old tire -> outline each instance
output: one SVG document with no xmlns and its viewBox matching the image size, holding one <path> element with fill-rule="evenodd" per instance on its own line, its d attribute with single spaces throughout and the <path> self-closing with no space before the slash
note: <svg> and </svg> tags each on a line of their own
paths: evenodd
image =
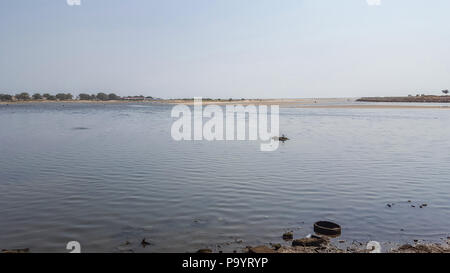
<svg viewBox="0 0 450 273">
<path fill-rule="evenodd" d="M 319 234 L 324 235 L 333 236 L 337 236 L 341 234 L 341 229 L 340 225 L 337 224 L 332 222 L 324 221 L 319 221 L 314 224 L 314 231 Z"/>
</svg>

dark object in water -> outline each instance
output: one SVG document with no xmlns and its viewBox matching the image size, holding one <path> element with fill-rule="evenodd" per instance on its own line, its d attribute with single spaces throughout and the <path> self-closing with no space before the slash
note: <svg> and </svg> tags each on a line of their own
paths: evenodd
<svg viewBox="0 0 450 273">
<path fill-rule="evenodd" d="M 341 229 L 340 225 L 337 224 L 332 222 L 324 221 L 319 221 L 314 224 L 314 231 L 318 234 L 326 235 L 331 236 L 337 236 L 341 234 Z"/>
<path fill-rule="evenodd" d="M 284 134 L 280 137 L 273 137 L 274 140 L 278 140 L 279 141 L 284 142 L 290 139 L 288 138 Z"/>
<path fill-rule="evenodd" d="M 75 130 L 88 130 L 91 128 L 83 127 L 75 127 L 71 129 Z"/>
<path fill-rule="evenodd" d="M 122 245 L 125 246 L 132 244 L 128 241 L 127 241 Z"/>
<path fill-rule="evenodd" d="M 150 243 L 146 241 L 145 237 L 141 242 L 142 247 L 144 247 L 145 249 L 145 247 L 150 245 Z"/>
</svg>

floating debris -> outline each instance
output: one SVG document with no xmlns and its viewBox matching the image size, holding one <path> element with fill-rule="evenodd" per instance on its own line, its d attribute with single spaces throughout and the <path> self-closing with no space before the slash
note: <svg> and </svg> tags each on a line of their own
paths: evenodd
<svg viewBox="0 0 450 273">
<path fill-rule="evenodd" d="M 151 243 L 147 242 L 145 238 L 143 238 L 143 240 L 141 242 L 142 247 L 146 248 L 144 247 L 151 245 Z"/>
<path fill-rule="evenodd" d="M 290 140 L 287 136 L 283 134 L 281 137 L 273 137 L 274 140 L 279 140 L 277 141 L 284 142 Z"/>
</svg>

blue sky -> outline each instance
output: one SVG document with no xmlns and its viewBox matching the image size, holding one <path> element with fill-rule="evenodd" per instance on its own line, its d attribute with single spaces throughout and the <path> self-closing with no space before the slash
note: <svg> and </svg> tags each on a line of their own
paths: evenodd
<svg viewBox="0 0 450 273">
<path fill-rule="evenodd" d="M 441 89 L 450 89 L 450 0 L 382 0 L 379 6 L 369 6 L 366 0 L 153 0 L 81 0 L 81 6 L 68 6 L 65 0 L 2 0 L 0 4 L 0 93 L 33 92 L 70 92 L 74 93 L 106 91 L 121 94 L 139 94 L 170 98 L 199 96 L 228 98 L 255 97 L 267 98 L 282 97 L 350 97 L 384 95 L 403 95 L 419 93 L 438 93 Z"/>
</svg>

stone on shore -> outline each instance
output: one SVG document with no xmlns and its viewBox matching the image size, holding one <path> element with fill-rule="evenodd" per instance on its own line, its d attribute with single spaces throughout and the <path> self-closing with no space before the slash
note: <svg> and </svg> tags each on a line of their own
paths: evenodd
<svg viewBox="0 0 450 273">
<path fill-rule="evenodd" d="M 297 239 L 292 242 L 292 246 L 311 247 L 319 247 L 327 243 L 327 240 L 324 239 L 320 237 L 313 237 L 311 238 L 307 238 Z"/>
<path fill-rule="evenodd" d="M 272 246 L 274 250 L 277 250 L 281 248 L 283 246 L 281 244 L 277 243 L 275 244 L 271 244 L 271 246 Z"/>
<path fill-rule="evenodd" d="M 276 253 L 276 251 L 266 246 L 259 246 L 255 247 L 251 247 L 248 249 L 248 253 L 259 254 Z"/>
<path fill-rule="evenodd" d="M 208 254 L 206 253 L 211 253 L 214 252 L 210 249 L 200 249 L 195 253 Z"/>
<path fill-rule="evenodd" d="M 287 232 L 283 234 L 282 238 L 287 241 L 288 240 L 293 240 L 293 232 Z"/>
</svg>

